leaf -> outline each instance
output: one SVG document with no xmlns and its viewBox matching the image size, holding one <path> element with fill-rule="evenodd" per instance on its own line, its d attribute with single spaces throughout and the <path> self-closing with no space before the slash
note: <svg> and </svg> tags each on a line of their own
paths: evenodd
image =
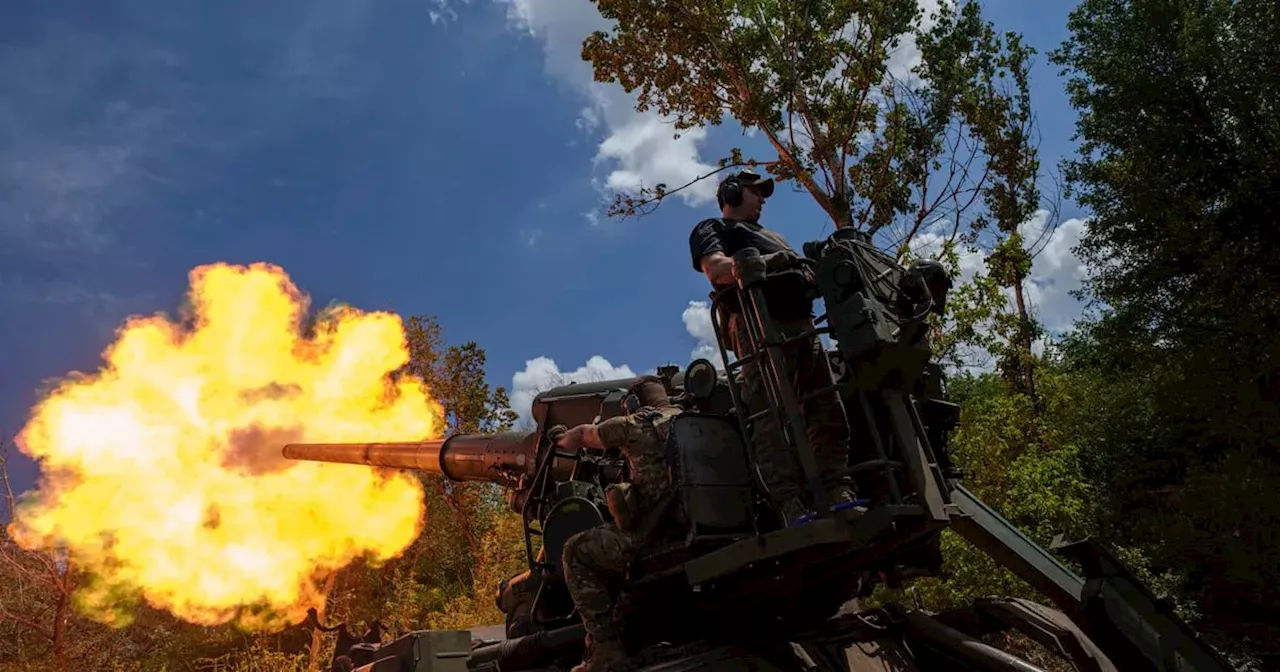
<svg viewBox="0 0 1280 672">
<path fill-rule="evenodd" d="M 615 23 L 609 31 L 595 31 L 583 42 L 582 58 L 592 64 L 595 81 L 616 83 L 637 97 L 637 111 L 655 111 L 668 118 L 677 130 L 721 124 L 726 116 L 763 133 L 778 156 L 769 167 L 779 181 L 794 180 L 822 207 L 836 227 L 855 225 L 874 232 L 896 224 L 900 237 L 908 239 L 945 210 L 965 211 L 986 180 L 980 159 L 981 143 L 970 142 L 977 126 L 992 127 L 1010 99 L 992 83 L 1005 76 L 1024 82 L 1026 50 L 1014 34 L 1002 38 L 981 19 L 976 2 L 940 8 L 929 31 L 917 27 L 922 13 L 916 0 L 765 2 L 758 0 L 698 0 L 676 3 L 659 0 L 593 0 L 602 17 Z M 625 217 L 643 213 L 684 186 L 619 195 L 608 214 Z M 904 36 L 912 36 L 923 57 L 910 74 L 928 79 L 928 87 L 901 80 L 888 67 Z M 720 168 L 745 164 L 740 150 L 717 162 Z"/>
</svg>

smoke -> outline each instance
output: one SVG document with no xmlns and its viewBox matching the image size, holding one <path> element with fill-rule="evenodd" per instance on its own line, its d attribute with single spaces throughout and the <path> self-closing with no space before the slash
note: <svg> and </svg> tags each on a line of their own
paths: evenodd
<svg viewBox="0 0 1280 672">
<path fill-rule="evenodd" d="M 228 470 L 251 476 L 257 476 L 284 470 L 295 463 L 283 457 L 281 449 L 286 444 L 304 441 L 305 429 L 301 424 L 290 427 L 267 427 L 255 424 L 248 427 L 233 429 L 229 434 L 221 465 Z"/>
</svg>

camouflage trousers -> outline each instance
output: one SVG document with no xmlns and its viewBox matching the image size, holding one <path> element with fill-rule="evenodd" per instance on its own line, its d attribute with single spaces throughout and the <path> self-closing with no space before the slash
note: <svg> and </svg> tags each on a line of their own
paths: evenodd
<svg viewBox="0 0 1280 672">
<path fill-rule="evenodd" d="M 806 435 L 814 451 L 817 465 L 824 487 L 829 490 L 847 481 L 842 473 L 847 466 L 850 433 L 847 416 L 838 391 L 833 389 L 801 404 L 801 411 L 806 427 Z M 767 414 L 754 420 L 752 431 L 755 457 L 763 484 L 775 504 L 780 504 L 805 492 L 804 473 L 797 455 L 788 442 L 783 430 L 781 412 Z M 820 339 L 816 336 L 783 347 L 783 358 L 790 377 L 790 383 L 798 401 L 810 393 L 833 384 L 833 371 Z M 743 400 L 752 415 L 774 405 L 764 384 L 758 362 L 765 360 L 762 352 L 761 358 L 742 366 L 741 388 Z M 815 328 L 813 320 L 806 318 L 801 320 L 775 321 L 785 339 Z M 735 316 L 732 332 L 733 349 L 740 358 L 751 350 L 741 320 Z"/>
<path fill-rule="evenodd" d="M 635 536 L 610 524 L 594 527 L 574 535 L 567 540 L 563 549 L 562 564 L 566 586 L 580 614 L 587 633 L 594 642 L 618 640 L 622 633 L 622 618 L 614 597 L 632 562 L 641 550 Z"/>
<path fill-rule="evenodd" d="M 529 570 L 525 571 L 501 582 L 495 603 L 499 610 L 506 615 L 506 629 L 508 638 L 514 638 L 532 633 L 532 610 L 539 583 Z"/>
</svg>

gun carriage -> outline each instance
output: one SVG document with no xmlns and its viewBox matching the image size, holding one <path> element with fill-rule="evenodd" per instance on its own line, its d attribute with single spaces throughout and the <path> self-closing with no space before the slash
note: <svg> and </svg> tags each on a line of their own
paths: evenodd
<svg viewBox="0 0 1280 672">
<path fill-rule="evenodd" d="M 675 401 L 686 410 L 673 423 L 669 448 L 688 532 L 638 557 L 620 591 L 628 608 L 628 670 L 1040 670 L 1035 665 L 981 641 L 991 632 L 1015 627 L 1079 670 L 1227 670 L 1224 662 L 1095 541 L 1055 542 L 1056 550 L 1082 565 L 1083 578 L 1025 536 L 960 485 L 962 475 L 947 456 L 947 438 L 958 422 L 959 408 L 948 400 L 942 369 L 930 361 L 928 315 L 942 313 L 950 283 L 940 264 L 923 260 L 904 267 L 855 230 L 843 229 L 802 247 L 826 313 L 815 319 L 815 331 L 794 338 L 825 334 L 836 348 L 828 352 L 850 427 L 849 472 L 868 508 L 860 515 L 828 505 L 781 349 L 786 343 L 771 314 L 772 286 L 795 281 L 796 270 L 767 274 L 756 249 L 744 250 L 733 258 L 737 284 L 712 295 L 713 327 L 722 335 L 724 302 L 737 301 L 745 315 L 750 347 L 740 360 L 732 358 L 720 337 L 720 368 L 706 360 L 658 369 Z M 539 394 L 532 404 L 535 431 L 455 436 L 435 441 L 370 444 L 291 444 L 282 451 L 286 458 L 419 470 L 457 481 L 493 482 L 507 489 L 509 504 L 523 518 L 528 569 L 497 587 L 498 606 L 508 615 L 502 639 L 474 639 L 468 631 L 416 631 L 387 642 L 344 639 L 336 651 L 364 671 L 567 670 L 582 658 L 584 632 L 562 579 L 561 553 L 570 536 L 596 525 L 611 524 L 604 494 L 607 485 L 627 479 L 626 463 L 618 457 L 557 449 L 548 429 L 608 419 L 623 412 L 622 397 L 634 378 L 562 386 Z M 969 608 L 938 614 L 894 606 L 862 611 L 855 604 L 879 583 L 938 573 L 943 565 L 938 535 L 949 527 L 1041 592 L 1056 608 L 1020 600 L 986 599 Z M 816 511 L 813 519 L 786 527 L 765 503 L 749 437 L 751 424 L 767 413 L 777 414 L 804 473 Z M 770 405 L 759 410 L 744 407 L 740 369 L 753 360 L 761 367 Z"/>
</svg>

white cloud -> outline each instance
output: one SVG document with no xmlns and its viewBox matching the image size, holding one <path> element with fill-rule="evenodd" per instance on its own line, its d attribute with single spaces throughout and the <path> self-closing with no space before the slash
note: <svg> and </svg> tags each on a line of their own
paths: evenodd
<svg viewBox="0 0 1280 672">
<path fill-rule="evenodd" d="M 1083 306 L 1071 293 L 1080 289 L 1087 274 L 1087 267 L 1071 250 L 1080 242 L 1086 222 L 1078 218 L 1068 219 L 1057 226 L 1044 241 L 1040 239 L 1045 233 L 1046 218 L 1043 211 L 1021 228 L 1022 235 L 1030 242 L 1040 241 L 1031 250 L 1039 252 L 1034 259 L 1026 294 L 1044 328 L 1054 332 L 1065 331 L 1079 317 Z"/>
<path fill-rule="evenodd" d="M 468 4 L 471 0 L 430 0 L 429 4 L 435 8 L 427 11 L 432 24 L 442 24 L 457 20 L 458 16 L 452 5 L 464 4 Z"/>
<path fill-rule="evenodd" d="M 687 333 L 697 341 L 690 354 L 690 361 L 702 358 L 709 360 L 719 369 L 723 368 L 722 358 L 717 343 L 716 335 L 711 321 L 709 305 L 707 301 L 689 301 L 683 312 L 682 317 Z"/>
<path fill-rule="evenodd" d="M 917 234 L 911 241 L 910 247 L 912 254 L 918 257 L 933 258 L 938 258 L 950 233 L 950 229 L 944 221 L 941 225 L 929 228 Z M 981 271 L 985 268 L 986 253 L 980 249 L 971 249 L 965 246 L 957 245 L 957 251 L 959 258 L 959 276 L 953 280 L 957 286 L 970 281 Z"/>
<path fill-rule="evenodd" d="M 1069 329 L 1082 314 L 1083 304 L 1071 294 L 1080 288 L 1088 273 L 1084 263 L 1075 256 L 1073 249 L 1080 241 L 1086 222 L 1078 218 L 1069 219 L 1048 230 L 1048 211 L 1040 210 L 1019 228 L 1027 247 L 1034 255 L 1031 271 L 1024 286 L 1024 299 L 1033 317 L 1038 320 L 1049 338 Z M 973 279 L 978 272 L 985 270 L 988 251 L 980 248 L 961 250 L 959 256 L 959 276 L 955 281 L 957 286 Z M 913 239 L 911 246 L 914 254 L 931 258 L 937 255 L 945 238 L 943 225 L 923 232 Z M 1045 344 L 1043 339 L 1033 344 L 1033 352 L 1042 353 Z M 1003 290 L 1011 308 L 1014 304 L 1013 290 Z M 975 353 L 976 359 L 981 359 L 981 353 Z"/>
<path fill-rule="evenodd" d="M 921 63 L 922 55 L 916 43 L 915 36 L 910 33 L 901 37 L 898 46 L 888 55 L 887 68 L 890 75 L 910 86 L 914 86 L 923 83 L 910 71 Z M 920 14 L 915 25 L 921 30 L 928 31 L 937 24 L 935 15 L 944 1 L 948 6 L 954 7 L 954 0 L 917 0 Z"/>
<path fill-rule="evenodd" d="M 547 72 L 585 97 L 589 103 L 575 122 L 586 133 L 603 126 L 607 135 L 597 148 L 596 163 L 609 165 L 610 172 L 598 189 L 634 193 L 642 187 L 652 187 L 661 183 L 672 187 L 685 184 L 714 170 L 714 166 L 703 161 L 698 150 L 707 137 L 705 127 L 683 131 L 678 139 L 673 138 L 675 126 L 655 112 L 637 113 L 634 108 L 635 99 L 618 85 L 594 82 L 592 66 L 581 58 L 582 41 L 596 30 L 608 30 L 613 22 L 605 20 L 590 0 L 493 0 L 507 5 L 509 22 L 516 28 L 542 40 Z M 911 85 L 920 83 L 909 71 L 921 60 L 913 35 L 906 34 L 889 56 L 888 67 L 891 75 Z M 701 206 L 714 201 L 715 180 L 702 180 L 679 193 L 688 206 Z M 945 0 L 920 0 L 921 15 L 919 24 L 927 28 L 934 23 L 931 16 Z"/>
<path fill-rule="evenodd" d="M 543 41 L 547 72 L 585 97 L 589 103 L 577 121 L 578 127 L 588 132 L 602 126 L 608 135 L 598 146 L 596 162 L 609 164 L 611 170 L 602 186 L 617 192 L 629 192 L 663 183 L 673 187 L 690 181 L 716 168 L 700 159 L 699 147 L 706 138 L 705 128 L 685 130 L 679 139 L 673 139 L 674 127 L 654 112 L 639 114 L 634 109 L 635 99 L 618 85 L 594 82 L 591 64 L 581 59 L 581 44 L 595 30 L 607 30 L 610 25 L 589 0 L 494 0 L 508 5 L 508 17 L 515 27 Z M 714 200 L 714 181 L 704 180 L 679 193 L 688 206 L 701 206 Z"/>
<path fill-rule="evenodd" d="M 709 360 L 717 369 L 723 372 L 724 368 L 715 333 L 710 316 L 710 308 L 707 301 L 689 301 L 682 314 L 682 319 L 687 333 L 697 341 L 690 354 L 690 361 L 702 358 Z M 825 348 L 829 350 L 835 348 L 826 333 L 819 336 Z M 728 354 L 730 362 L 734 362 L 736 358 L 733 352 L 729 350 Z"/>
<path fill-rule="evenodd" d="M 528 422 L 531 418 L 531 410 L 533 399 L 542 391 L 571 383 L 582 383 L 634 377 L 638 375 L 626 364 L 616 366 L 600 355 L 594 355 L 587 360 L 585 364 L 572 371 L 561 371 L 555 361 L 545 356 L 540 356 L 527 361 L 525 369 L 514 374 L 512 380 L 510 399 L 512 409 L 518 413 L 522 422 Z"/>
<path fill-rule="evenodd" d="M 561 370 L 553 359 L 543 356 L 526 361 L 525 368 L 513 375 L 510 396 L 511 407 L 520 415 L 520 425 L 525 426 L 531 421 L 531 408 L 533 400 L 539 393 L 552 388 L 572 383 L 582 383 L 634 377 L 638 375 L 633 368 L 625 364 L 615 365 L 601 355 L 595 355 L 587 359 L 584 365 L 572 370 Z M 690 354 L 690 361 L 699 358 L 706 358 L 721 370 L 722 364 L 710 318 L 708 302 L 702 301 L 690 301 L 684 310 L 682 317 L 686 330 L 696 343 Z M 656 367 L 650 367 L 644 374 L 656 374 Z M 683 368 L 687 363 L 676 363 Z"/>
<path fill-rule="evenodd" d="M 536 245 L 543 235 L 543 231 L 538 228 L 526 228 L 520 230 L 520 238 L 524 245 L 532 247 L 532 246 Z"/>
</svg>

